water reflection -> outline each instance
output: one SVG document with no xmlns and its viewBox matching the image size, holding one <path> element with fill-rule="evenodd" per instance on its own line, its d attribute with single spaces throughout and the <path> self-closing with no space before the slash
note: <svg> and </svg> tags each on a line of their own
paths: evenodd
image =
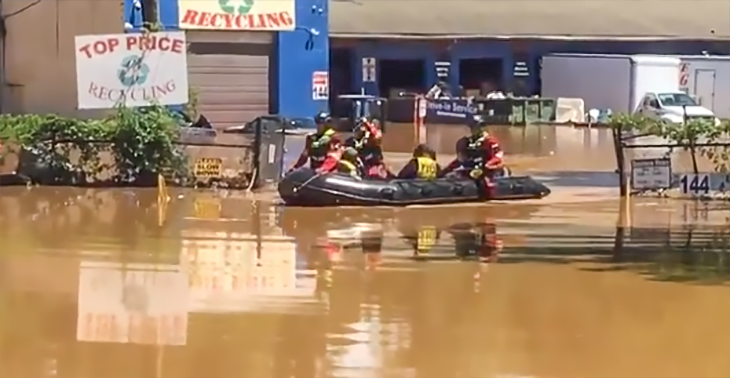
<svg viewBox="0 0 730 378">
<path fill-rule="evenodd" d="M 439 258 L 433 254 L 442 238 L 442 233 L 447 233 L 450 237 L 447 246 L 438 249 L 446 249 L 453 256 L 462 260 L 471 259 L 476 259 L 483 262 L 493 262 L 497 260 L 499 251 L 503 248 L 503 243 L 497 232 L 497 225 L 493 222 L 477 222 L 473 223 L 457 223 L 443 229 L 432 226 L 420 226 L 415 233 L 406 231 L 402 233 L 402 238 L 407 241 L 413 250 L 415 257 L 425 260 Z"/>
<path fill-rule="evenodd" d="M 185 345 L 187 337 L 188 315 L 188 275 L 177 266 L 173 266 L 141 264 L 121 264 L 90 262 L 82 261 L 79 270 L 77 340 L 81 341 L 167 345 Z"/>
<path fill-rule="evenodd" d="M 137 191 L 7 190 L 0 197 L 0 314 L 0 377 L 303 377 L 494 377 L 498 376 L 571 377 L 726 377 L 730 375 L 730 287 L 659 282 L 659 273 L 691 272 L 717 278 L 690 281 L 717 284 L 728 277 L 723 208 L 685 212 L 672 203 L 635 202 L 621 219 L 617 203 L 570 207 L 508 206 L 317 211 L 292 211 L 231 193 L 177 192 L 161 216 L 154 192 Z"/>
</svg>

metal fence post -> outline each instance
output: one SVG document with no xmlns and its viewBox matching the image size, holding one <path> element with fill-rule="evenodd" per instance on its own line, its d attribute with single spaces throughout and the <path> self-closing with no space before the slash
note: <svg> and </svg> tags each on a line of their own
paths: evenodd
<svg viewBox="0 0 730 378">
<path fill-rule="evenodd" d="M 254 165 L 257 173 L 255 180 L 254 187 L 257 188 L 276 184 L 282 176 L 284 160 L 284 153 L 285 133 L 283 129 L 279 130 L 273 129 L 265 129 L 262 122 L 258 121 L 256 128 L 256 134 L 254 146 Z"/>
</svg>

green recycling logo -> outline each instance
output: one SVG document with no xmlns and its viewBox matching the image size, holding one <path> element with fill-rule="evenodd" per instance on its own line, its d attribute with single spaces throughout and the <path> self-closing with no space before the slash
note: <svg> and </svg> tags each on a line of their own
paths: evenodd
<svg viewBox="0 0 730 378">
<path fill-rule="evenodd" d="M 145 83 L 148 77 L 150 71 L 148 65 L 143 62 L 141 56 L 133 55 L 126 57 L 122 60 L 120 70 L 119 68 L 117 76 L 121 84 L 127 87 L 131 87 L 135 85 L 140 85 Z"/>
<path fill-rule="evenodd" d="M 254 5 L 254 0 L 218 0 L 219 5 L 222 11 L 225 13 L 233 15 L 244 15 L 250 12 Z"/>
</svg>

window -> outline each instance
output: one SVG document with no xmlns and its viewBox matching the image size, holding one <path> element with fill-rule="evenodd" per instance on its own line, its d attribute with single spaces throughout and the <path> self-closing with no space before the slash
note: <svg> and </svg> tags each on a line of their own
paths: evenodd
<svg viewBox="0 0 730 378">
<path fill-rule="evenodd" d="M 645 98 L 643 102 L 643 107 L 648 108 L 659 108 L 659 104 L 657 98 L 652 94 L 648 94 Z"/>
<path fill-rule="evenodd" d="M 684 93 L 659 93 L 658 98 L 662 105 L 667 106 L 697 106 L 696 102 L 693 98 L 688 95 Z"/>
</svg>

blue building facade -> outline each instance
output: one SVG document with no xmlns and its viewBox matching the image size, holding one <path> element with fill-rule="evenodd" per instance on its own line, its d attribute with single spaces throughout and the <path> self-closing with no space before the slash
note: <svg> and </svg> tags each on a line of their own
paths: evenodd
<svg viewBox="0 0 730 378">
<path fill-rule="evenodd" d="M 317 112 L 328 108 L 329 66 L 329 17 L 328 0 L 290 0 L 294 3 L 295 15 L 294 30 L 273 31 L 273 49 L 269 63 L 269 100 L 268 108 L 270 112 L 293 117 L 310 117 Z M 180 19 L 180 0 L 158 0 L 160 22 L 165 30 L 181 30 Z M 124 12 L 128 29 L 139 30 L 142 22 L 141 10 L 135 8 L 135 0 L 124 0 Z M 238 30 L 225 30 L 224 33 L 236 33 Z M 321 91 L 323 81 L 327 90 Z"/>
<path fill-rule="evenodd" d="M 423 68 L 417 83 L 421 91 L 438 82 L 437 66 L 448 62 L 450 68 L 446 81 L 453 87 L 459 86 L 465 73 L 460 71 L 464 60 L 492 60 L 492 71 L 496 67 L 501 71 L 497 85 L 499 89 L 511 91 L 520 80 L 521 91 L 536 95 L 540 89 L 540 59 L 543 55 L 553 53 L 668 54 L 730 54 L 730 45 L 713 41 L 623 41 L 521 40 L 517 41 L 478 39 L 447 40 L 357 39 L 330 38 L 328 0 L 292 0 L 296 16 L 293 30 L 273 32 L 273 52 L 269 61 L 268 111 L 290 117 L 309 117 L 319 111 L 329 109 L 328 93 L 322 93 L 321 85 L 331 89 L 332 95 L 354 92 L 385 96 L 381 80 L 386 69 L 380 63 L 384 61 L 419 61 Z M 180 3 L 187 0 L 158 0 L 160 21 L 166 30 L 179 30 Z M 125 0 L 125 10 L 129 23 L 138 28 L 142 18 L 139 10 L 134 9 L 134 0 Z M 329 57 L 337 55 L 336 51 L 345 51 L 345 75 L 334 69 Z M 364 77 L 368 71 L 367 66 L 373 66 L 368 78 Z M 236 33 L 235 29 L 225 32 Z"/>
<path fill-rule="evenodd" d="M 501 71 L 499 87 L 504 90 L 513 88 L 517 80 L 524 80 L 525 92 L 538 94 L 540 87 L 540 58 L 544 55 L 552 53 L 652 54 L 676 54 L 699 55 L 705 52 L 720 55 L 730 54 L 730 45 L 713 41 L 579 41 L 522 40 L 518 41 L 472 39 L 441 41 L 428 40 L 420 41 L 395 39 L 391 40 L 342 40 L 332 39 L 331 44 L 334 49 L 348 49 L 349 63 L 351 73 L 349 87 L 356 91 L 374 95 L 387 96 L 387 93 L 381 93 L 380 79 L 383 75 L 381 61 L 422 61 L 425 68 L 419 84 L 423 88 L 428 88 L 437 82 L 437 62 L 446 60 L 450 65 L 450 72 L 446 81 L 453 87 L 458 87 L 462 75 L 460 68 L 462 60 L 479 59 L 487 59 L 497 61 Z M 367 70 L 366 64 L 376 61 L 374 77 L 366 80 L 363 76 Z"/>
</svg>

